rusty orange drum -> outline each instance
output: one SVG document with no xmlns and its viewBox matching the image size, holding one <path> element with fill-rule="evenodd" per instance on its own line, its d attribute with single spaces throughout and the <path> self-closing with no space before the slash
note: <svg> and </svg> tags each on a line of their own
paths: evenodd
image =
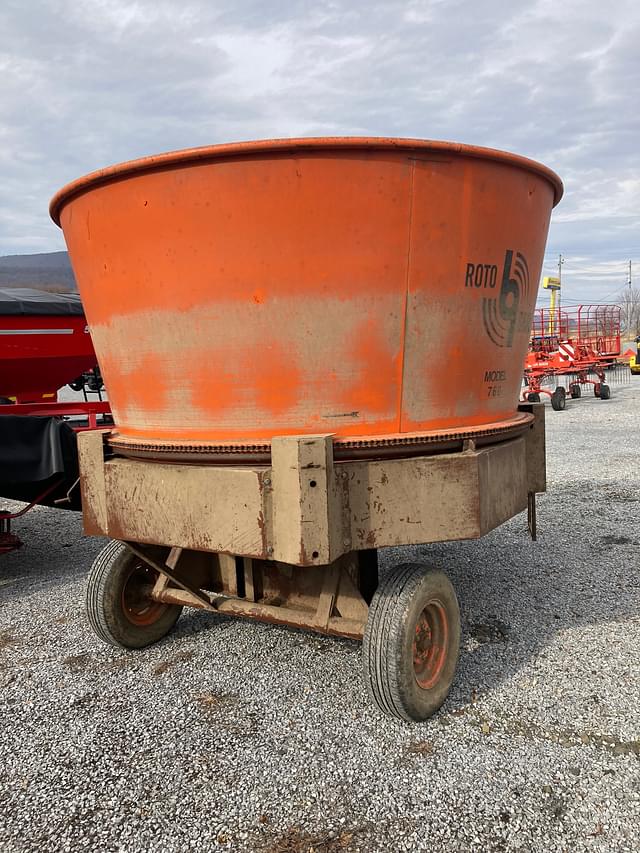
<svg viewBox="0 0 640 853">
<path fill-rule="evenodd" d="M 562 183 L 552 171 L 533 161 L 504 152 L 449 143 L 405 139 L 325 138 L 238 143 L 181 151 L 138 160 L 96 172 L 63 188 L 51 201 L 51 215 L 63 230 L 118 428 L 116 441 L 133 448 L 193 450 L 227 446 L 236 449 L 266 446 L 274 435 L 334 433 L 338 443 L 417 442 L 436 436 L 486 434 L 518 426 L 517 402 L 552 207 L 562 196 Z"/>
</svg>

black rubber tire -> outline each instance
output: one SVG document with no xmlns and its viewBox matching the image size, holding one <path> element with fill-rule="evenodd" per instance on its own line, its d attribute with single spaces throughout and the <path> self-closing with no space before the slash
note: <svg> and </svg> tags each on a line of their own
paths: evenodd
<svg viewBox="0 0 640 853">
<path fill-rule="evenodd" d="M 430 570 L 421 565 L 403 564 L 394 568 L 379 585 L 371 603 L 363 640 L 364 679 L 370 698 L 383 712 L 404 720 L 421 722 L 432 716 L 441 706 L 447 697 L 454 677 L 460 647 L 460 614 L 455 590 L 446 575 L 438 570 Z M 414 641 L 417 625 L 424 608 L 431 603 L 437 604 L 446 614 L 447 638 L 443 646 L 443 659 L 434 684 L 426 689 L 418 684 L 414 663 Z"/>
<path fill-rule="evenodd" d="M 606 384 L 601 384 L 600 389 L 600 399 L 605 400 L 609 400 L 611 395 L 610 390 L 610 386 Z"/>
<path fill-rule="evenodd" d="M 552 408 L 556 411 L 563 411 L 566 406 L 566 392 L 563 386 L 558 386 L 551 396 L 551 404 Z"/>
<path fill-rule="evenodd" d="M 126 614 L 123 598 L 123 590 L 135 565 L 146 566 L 123 542 L 113 540 L 99 553 L 90 570 L 86 591 L 86 611 L 89 623 L 98 637 L 113 646 L 136 649 L 150 645 L 164 637 L 174 626 L 182 610 L 180 605 L 156 604 L 157 616 L 151 623 L 142 625 L 133 623 Z M 149 567 L 152 578 L 154 570 Z"/>
<path fill-rule="evenodd" d="M 527 401 L 530 402 L 540 402 L 540 394 L 536 392 L 532 392 L 527 395 Z"/>
<path fill-rule="evenodd" d="M 594 396 L 598 398 L 600 397 L 600 395 L 601 383 L 597 382 L 599 383 L 594 383 L 593 390 L 594 388 Z"/>
<path fill-rule="evenodd" d="M 572 399 L 577 399 L 581 398 L 582 394 L 580 385 L 575 384 L 570 387 L 570 395 Z"/>
</svg>

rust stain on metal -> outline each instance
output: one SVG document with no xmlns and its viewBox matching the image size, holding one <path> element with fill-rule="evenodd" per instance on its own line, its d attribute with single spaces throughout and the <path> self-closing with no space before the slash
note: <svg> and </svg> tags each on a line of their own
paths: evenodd
<svg viewBox="0 0 640 853">
<path fill-rule="evenodd" d="M 267 560 L 243 559 L 243 575 L 251 581 L 241 596 L 236 586 L 232 588 L 224 574 L 213 573 L 196 584 L 191 576 L 175 578 L 180 587 L 156 584 L 151 594 L 153 600 L 169 604 L 178 604 L 276 624 L 307 628 L 331 635 L 362 638 L 367 617 L 368 605 L 357 581 L 361 573 L 360 557 L 354 553 L 340 558 L 329 566 L 317 566 L 302 570 L 298 567 Z M 180 562 L 186 559 L 188 565 L 197 552 L 182 552 Z M 163 571 L 176 577 L 165 565 Z M 206 591 L 200 588 L 200 582 L 207 584 Z M 227 569 L 232 570 L 232 562 L 225 564 Z"/>
<path fill-rule="evenodd" d="M 257 518 L 257 523 L 260 533 L 262 544 L 262 550 L 264 555 L 266 556 L 268 551 L 268 531 L 263 509 L 259 511 Z"/>
</svg>

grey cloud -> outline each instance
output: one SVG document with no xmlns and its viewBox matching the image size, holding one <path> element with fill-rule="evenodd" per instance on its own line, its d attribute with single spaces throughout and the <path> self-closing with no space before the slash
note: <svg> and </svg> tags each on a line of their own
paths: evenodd
<svg viewBox="0 0 640 853">
<path fill-rule="evenodd" d="M 553 221 L 549 244 L 549 264 L 560 250 L 568 257 L 565 273 L 568 291 L 605 294 L 614 276 L 609 261 L 619 262 L 622 280 L 625 258 L 639 259 L 640 206 L 637 193 L 639 120 L 636 100 L 640 85 L 640 9 L 633 0 L 613 0 L 606 5 L 582 0 L 520 0 L 367 2 L 360 0 L 265 2 L 258 0 L 207 2 L 96 0 L 21 2 L 6 0 L 0 8 L 0 68 L 4 76 L 0 99 L 0 253 L 55 250 L 62 246 L 61 236 L 47 218 L 47 200 L 63 183 L 100 166 L 159 151 L 236 139 L 315 134 L 403 135 L 450 139 L 512 150 L 546 162 L 563 176 L 568 192 Z M 586 259 L 571 272 L 570 257 Z"/>
</svg>

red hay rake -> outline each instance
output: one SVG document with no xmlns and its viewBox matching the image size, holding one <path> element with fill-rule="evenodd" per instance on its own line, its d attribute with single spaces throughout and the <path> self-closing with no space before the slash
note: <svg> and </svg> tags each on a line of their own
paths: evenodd
<svg viewBox="0 0 640 853">
<path fill-rule="evenodd" d="M 595 304 L 556 309 L 539 308 L 535 312 L 529 350 L 525 363 L 523 397 L 530 402 L 540 401 L 540 394 L 549 395 L 554 410 L 564 410 L 567 393 L 574 399 L 582 397 L 582 386 L 593 385 L 594 395 L 601 399 L 610 399 L 610 387 L 605 381 L 605 369 L 615 367 L 621 351 L 620 342 L 620 324 L 621 308 L 616 305 L 599 305 Z M 555 384 L 555 391 L 542 387 L 550 382 Z M 560 377 L 567 377 L 565 387 Z"/>
</svg>

